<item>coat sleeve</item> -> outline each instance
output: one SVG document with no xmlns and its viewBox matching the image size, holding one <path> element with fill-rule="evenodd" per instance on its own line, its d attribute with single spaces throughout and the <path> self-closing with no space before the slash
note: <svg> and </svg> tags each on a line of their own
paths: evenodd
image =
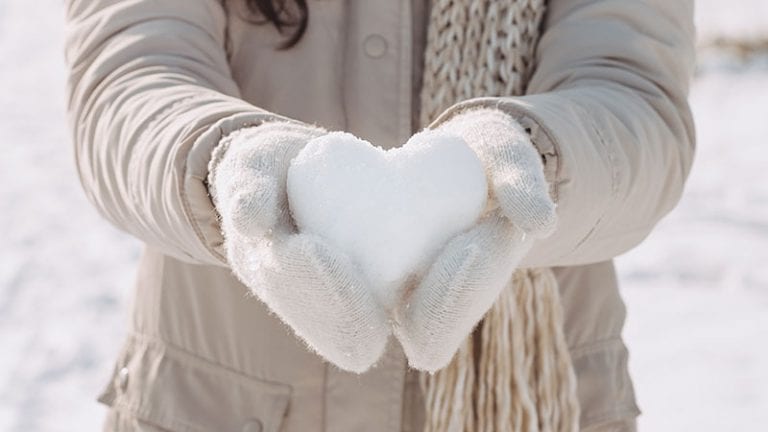
<svg viewBox="0 0 768 432">
<path fill-rule="evenodd" d="M 225 264 L 218 222 L 204 182 L 212 149 L 223 135 L 235 129 L 274 119 L 286 120 L 242 101 L 229 69 L 225 51 L 226 15 L 219 1 L 212 0 L 67 0 L 66 60 L 69 68 L 68 91 L 68 110 L 74 141 L 77 167 L 83 187 L 89 199 L 105 217 L 115 225 L 165 253 L 194 263 Z"/>
<path fill-rule="evenodd" d="M 693 121 L 686 99 L 694 65 L 693 1 L 689 0 L 550 0 L 536 57 L 536 68 L 525 96 L 470 99 L 450 108 L 435 123 L 443 122 L 462 110 L 480 106 L 501 108 L 515 117 L 530 133 L 545 162 L 545 172 L 557 205 L 559 226 L 552 236 L 537 243 L 522 264 L 530 267 L 577 265 L 607 260 L 628 250 L 640 243 L 659 220 L 673 208 L 679 199 L 692 162 L 695 145 Z"/>
</svg>

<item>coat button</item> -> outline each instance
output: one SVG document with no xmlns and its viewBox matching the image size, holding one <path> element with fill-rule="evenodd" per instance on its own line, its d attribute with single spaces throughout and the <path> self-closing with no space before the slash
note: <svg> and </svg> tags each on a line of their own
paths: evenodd
<svg viewBox="0 0 768 432">
<path fill-rule="evenodd" d="M 367 55 L 372 58 L 378 58 L 383 57 L 387 50 L 387 44 L 386 39 L 382 36 L 377 34 L 373 34 L 366 37 L 363 43 L 364 50 Z"/>
<path fill-rule="evenodd" d="M 125 390 L 127 388 L 129 375 L 129 371 L 127 367 L 122 367 L 119 372 L 118 375 L 118 384 L 121 390 Z"/>
<path fill-rule="evenodd" d="M 243 425 L 241 431 L 244 432 L 261 432 L 263 428 L 261 422 L 257 419 L 248 419 Z"/>
</svg>

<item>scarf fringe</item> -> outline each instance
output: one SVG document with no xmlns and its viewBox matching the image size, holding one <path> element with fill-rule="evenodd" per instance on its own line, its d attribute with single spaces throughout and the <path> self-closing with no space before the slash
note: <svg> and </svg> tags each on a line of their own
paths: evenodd
<svg viewBox="0 0 768 432">
<path fill-rule="evenodd" d="M 420 378 L 426 406 L 424 432 L 578 432 L 579 407 L 576 391 L 576 380 L 563 332 L 563 316 L 557 283 L 551 269 L 518 270 L 473 335 L 468 338 L 447 367 L 433 375 L 422 373 Z M 432 0 L 426 48 L 420 109 L 420 125 L 426 126 L 448 107 L 463 100 L 484 96 L 522 95 L 533 71 L 535 50 L 545 9 L 545 0 Z"/>
</svg>

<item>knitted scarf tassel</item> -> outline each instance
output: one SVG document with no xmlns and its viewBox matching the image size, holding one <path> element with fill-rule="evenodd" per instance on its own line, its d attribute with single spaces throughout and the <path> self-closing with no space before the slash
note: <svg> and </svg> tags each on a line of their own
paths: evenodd
<svg viewBox="0 0 768 432">
<path fill-rule="evenodd" d="M 514 275 L 473 335 L 466 340 L 449 365 L 433 375 L 421 373 L 421 382 L 426 406 L 424 432 L 578 432 L 579 408 L 576 392 L 576 380 L 563 332 L 563 317 L 557 281 L 550 269 L 519 269 Z M 483 96 L 522 95 L 532 70 L 535 48 L 544 11 L 544 0 L 432 0 L 421 97 L 421 124 L 426 125 L 448 106 L 465 99 Z"/>
</svg>

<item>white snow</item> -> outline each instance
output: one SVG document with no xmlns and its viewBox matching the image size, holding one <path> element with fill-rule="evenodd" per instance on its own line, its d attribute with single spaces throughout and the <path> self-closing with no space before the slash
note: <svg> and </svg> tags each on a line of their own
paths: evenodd
<svg viewBox="0 0 768 432">
<path fill-rule="evenodd" d="M 380 300 L 386 305 L 394 305 L 396 290 L 410 274 L 421 272 L 434 258 L 441 247 L 453 236 L 471 227 L 485 208 L 488 189 L 482 164 L 476 155 L 461 138 L 446 134 L 428 133 L 417 134 L 404 146 L 386 151 L 348 133 L 335 132 L 312 140 L 293 161 L 288 171 L 288 193 L 291 211 L 301 231 L 317 235 L 329 241 L 359 265 Z"/>
<path fill-rule="evenodd" d="M 65 122 L 62 1 L 31 2 L 23 0 L 1 0 L 0 5 L 0 204 L 0 432 L 39 431 L 53 432 L 99 430 L 104 410 L 93 400 L 105 383 L 122 338 L 139 249 L 138 242 L 114 229 L 102 220 L 81 192 L 74 166 L 70 137 Z"/>
<path fill-rule="evenodd" d="M 768 38 L 768 2 L 764 0 L 738 0 L 734 1 L 714 0 L 695 0 L 695 21 L 697 25 L 699 40 L 705 44 L 721 38 L 742 41 L 750 41 Z"/>
<path fill-rule="evenodd" d="M 745 63 L 741 59 L 709 51 L 696 78 L 691 97 L 699 134 L 697 159 L 683 201 L 643 244 L 616 261 L 628 309 L 626 340 L 631 352 L 630 365 L 643 415 L 640 419 L 641 430 L 659 432 L 688 431 L 707 432 L 764 430 L 768 420 L 768 144 L 768 52 Z M 0 10 L 0 241 L 0 431 L 17 432 L 98 430 L 105 410 L 93 400 L 106 380 L 122 338 L 140 244 L 104 223 L 80 193 L 65 123 L 62 5 L 61 1 L 2 0 Z M 696 7 L 702 40 L 723 36 L 738 40 L 766 38 L 768 27 L 765 0 L 699 0 Z"/>
</svg>

